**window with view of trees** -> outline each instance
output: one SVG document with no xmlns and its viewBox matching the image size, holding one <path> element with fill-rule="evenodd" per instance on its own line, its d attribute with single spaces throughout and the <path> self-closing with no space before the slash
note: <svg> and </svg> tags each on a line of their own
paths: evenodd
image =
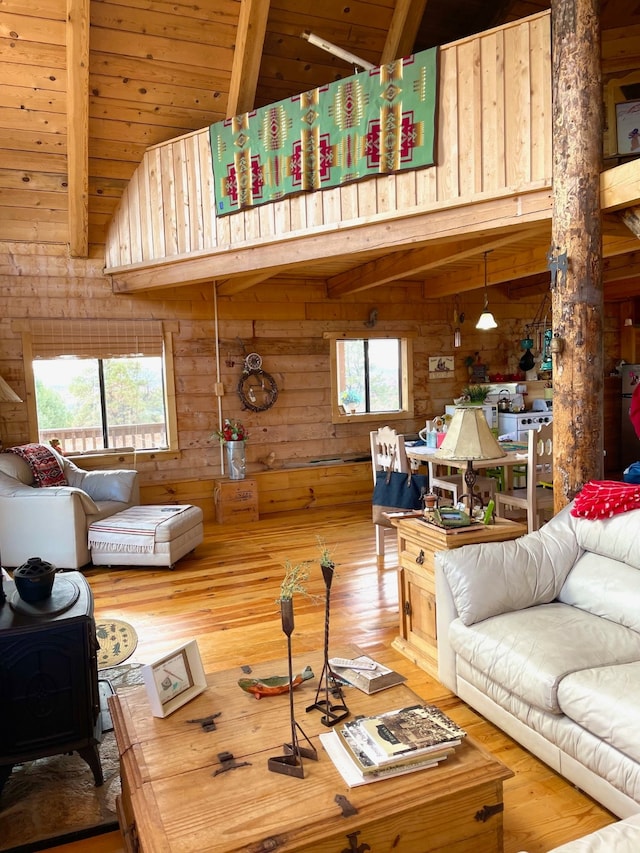
<svg viewBox="0 0 640 853">
<path fill-rule="evenodd" d="M 30 356 L 31 375 L 27 381 L 32 384 L 37 420 L 37 440 L 45 444 L 57 439 L 61 450 L 68 454 L 88 453 L 123 449 L 148 450 L 166 449 L 171 446 L 171 425 L 176 423 L 174 407 L 168 405 L 174 398 L 172 374 L 172 352 L 171 335 L 159 321 L 39 321 L 29 321 L 29 331 L 22 334 L 25 354 Z"/>
<path fill-rule="evenodd" d="M 398 338 L 372 334 L 367 336 L 349 338 L 344 336 L 332 340 L 332 406 L 334 421 L 353 416 L 374 419 L 378 416 L 406 416 L 412 408 L 410 340 L 406 337 Z"/>
<path fill-rule="evenodd" d="M 167 447 L 167 436 L 162 358 L 157 357 L 132 357 L 105 359 L 77 359 L 63 358 L 35 361 L 33 365 L 35 382 L 38 423 L 40 440 L 46 442 L 58 437 L 65 452 L 124 448 Z"/>
</svg>

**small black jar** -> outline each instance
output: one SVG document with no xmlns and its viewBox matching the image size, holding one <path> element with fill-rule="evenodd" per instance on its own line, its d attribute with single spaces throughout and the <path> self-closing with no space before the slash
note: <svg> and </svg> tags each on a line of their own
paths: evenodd
<svg viewBox="0 0 640 853">
<path fill-rule="evenodd" d="M 57 569 L 54 565 L 37 557 L 31 557 L 22 565 L 14 570 L 13 578 L 17 592 L 23 601 L 31 603 L 42 601 L 50 597 Z"/>
</svg>

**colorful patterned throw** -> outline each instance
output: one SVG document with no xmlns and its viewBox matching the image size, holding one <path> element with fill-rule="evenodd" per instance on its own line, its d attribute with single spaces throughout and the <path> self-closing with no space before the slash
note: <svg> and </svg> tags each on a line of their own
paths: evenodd
<svg viewBox="0 0 640 853">
<path fill-rule="evenodd" d="M 434 149 L 437 90 L 437 47 L 419 53 L 212 125 L 210 132 L 216 199 L 216 214 L 220 216 L 301 192 L 329 188 L 368 177 L 434 165 Z"/>
</svg>

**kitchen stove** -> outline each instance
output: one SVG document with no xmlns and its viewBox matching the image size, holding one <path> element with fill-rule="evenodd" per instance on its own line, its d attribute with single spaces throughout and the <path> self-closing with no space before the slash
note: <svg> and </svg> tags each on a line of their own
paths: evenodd
<svg viewBox="0 0 640 853">
<path fill-rule="evenodd" d="M 525 412 L 521 413 L 500 413 L 498 416 L 498 430 L 500 436 L 507 434 L 513 437 L 514 440 L 521 441 L 527 441 L 527 432 L 533 429 L 537 429 L 543 424 L 547 424 L 553 422 L 553 417 L 551 412 Z"/>
</svg>

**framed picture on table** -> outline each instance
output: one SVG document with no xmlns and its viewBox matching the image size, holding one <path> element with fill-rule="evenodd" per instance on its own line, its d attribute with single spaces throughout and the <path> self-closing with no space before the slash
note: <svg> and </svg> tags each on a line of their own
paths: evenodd
<svg viewBox="0 0 640 853">
<path fill-rule="evenodd" d="M 204 691 L 206 687 L 206 680 L 196 640 L 194 640 L 172 651 L 158 660 L 142 668 L 142 674 L 153 716 L 166 717 Z"/>
</svg>

